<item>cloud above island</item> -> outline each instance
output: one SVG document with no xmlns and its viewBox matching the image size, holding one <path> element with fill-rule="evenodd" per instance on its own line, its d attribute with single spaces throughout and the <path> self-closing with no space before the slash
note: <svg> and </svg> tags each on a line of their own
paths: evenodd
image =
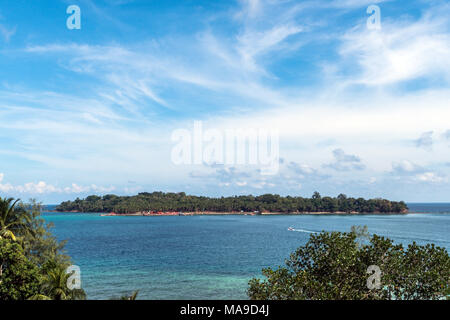
<svg viewBox="0 0 450 320">
<path fill-rule="evenodd" d="M 0 172 L 0 191 L 6 193 L 13 193 L 31 195 L 29 196 L 37 195 L 59 193 L 71 194 L 92 193 L 106 193 L 114 191 L 116 187 L 105 187 L 97 186 L 93 184 L 89 186 L 80 186 L 74 183 L 69 186 L 64 187 L 60 187 L 49 184 L 43 181 L 40 181 L 36 183 L 32 182 L 29 182 L 22 185 L 13 185 L 10 183 L 4 183 L 4 174 Z"/>
</svg>

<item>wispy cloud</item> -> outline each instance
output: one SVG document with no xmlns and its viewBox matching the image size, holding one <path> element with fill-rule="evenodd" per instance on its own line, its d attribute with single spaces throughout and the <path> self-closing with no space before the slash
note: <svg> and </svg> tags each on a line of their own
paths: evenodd
<svg viewBox="0 0 450 320">
<path fill-rule="evenodd" d="M 352 79 L 347 79 L 349 83 L 373 86 L 389 85 L 422 78 L 441 79 L 448 83 L 450 79 L 450 66 L 441 62 L 450 60 L 450 34 L 449 30 L 450 22 L 449 16 L 450 10 L 448 6 L 439 6 L 426 11 L 417 21 L 410 17 L 398 19 L 387 18 L 383 19 L 381 30 L 372 31 L 367 29 L 364 23 L 356 27 L 345 34 L 341 48 L 340 53 L 344 59 L 348 59 L 349 63 L 356 64 L 359 68 L 359 75 L 352 74 Z"/>
<path fill-rule="evenodd" d="M 407 160 L 403 160 L 403 161 L 392 164 L 392 169 L 391 174 L 394 178 L 398 179 L 402 179 L 406 183 L 416 182 L 423 183 L 444 183 L 448 182 L 448 177 L 441 173 L 432 171 L 428 168 L 418 165 L 412 162 Z"/>
<path fill-rule="evenodd" d="M 337 171 L 362 170 L 366 167 L 365 166 L 359 157 L 355 155 L 347 154 L 341 149 L 335 149 L 334 151 L 333 149 L 334 162 L 324 165 L 324 167 L 328 167 L 333 169 Z"/>
</svg>

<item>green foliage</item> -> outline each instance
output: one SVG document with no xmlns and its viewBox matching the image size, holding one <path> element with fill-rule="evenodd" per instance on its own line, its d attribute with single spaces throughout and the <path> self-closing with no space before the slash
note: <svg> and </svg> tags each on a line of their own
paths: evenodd
<svg viewBox="0 0 450 320">
<path fill-rule="evenodd" d="M 70 259 L 71 258 L 64 253 L 64 248 L 66 241 L 58 241 L 51 231 L 53 224 L 44 222 L 46 221 L 41 216 L 42 206 L 33 199 L 31 199 L 28 204 L 20 203 L 18 210 L 25 221 L 24 224 L 25 228 L 18 230 L 17 233 L 22 236 L 21 244 L 30 260 L 37 264 L 40 267 L 50 260 L 56 261 L 56 263 L 67 267 L 71 264 Z M 28 230 L 24 234 L 24 230 Z"/>
<path fill-rule="evenodd" d="M 298 212 L 320 212 L 373 213 L 399 213 L 408 211 L 405 202 L 394 202 L 382 199 L 372 199 L 368 200 L 351 198 L 341 194 L 337 198 L 327 197 L 321 197 L 319 193 L 315 192 L 312 198 L 294 197 L 282 197 L 278 195 L 268 194 L 257 196 L 252 195 L 215 198 L 187 195 L 183 193 L 168 193 L 158 192 L 148 193 L 144 192 L 134 196 L 124 196 L 106 195 L 102 197 L 96 196 L 90 196 L 83 200 L 78 198 L 74 201 L 63 202 L 55 209 L 63 212 L 75 211 L 82 212 L 104 212 L 131 213 L 143 211 L 176 211 L 191 212 L 202 211 L 225 212 L 240 212 L 263 211 L 289 213 Z"/>
<path fill-rule="evenodd" d="M 42 299 L 55 300 L 83 300 L 87 297 L 82 289 L 74 289 L 70 290 L 67 285 L 70 274 L 66 273 L 66 268 L 62 265 L 54 261 L 48 261 L 43 267 L 45 274 L 41 286 L 40 294 L 32 298 L 38 300 Z"/>
<path fill-rule="evenodd" d="M 0 239 L 0 300 L 23 300 L 38 293 L 40 282 L 40 276 L 38 267 L 36 266 L 27 259 L 21 247 L 18 243 L 8 239 Z"/>
<path fill-rule="evenodd" d="M 324 232 L 311 236 L 307 244 L 297 249 L 286 262 L 286 266 L 274 270 L 270 268 L 263 269 L 264 280 L 253 278 L 249 283 L 248 294 L 251 299 L 299 300 L 321 300 L 326 299 L 337 300 L 394 299 L 409 300 L 432 299 L 443 299 L 448 295 L 450 276 L 450 257 L 445 249 L 431 245 L 420 246 L 415 243 L 410 244 L 406 250 L 400 245 L 394 245 L 392 240 L 386 238 L 373 235 L 368 244 L 361 245 L 357 240 L 359 236 L 357 233 Z M 377 265 L 381 270 L 381 287 L 377 289 L 368 289 L 367 280 L 370 275 L 366 272 L 370 265 Z"/>
<path fill-rule="evenodd" d="M 26 229 L 27 218 L 22 210 L 17 210 L 16 204 L 20 201 L 12 198 L 0 198 L 0 239 L 11 239 L 16 242 L 16 236 L 15 232 L 19 230 L 23 231 L 22 233 L 27 233 L 30 231 Z"/>
<path fill-rule="evenodd" d="M 5 261 L 0 270 L 0 300 L 7 299 L 27 299 L 44 300 L 53 299 L 57 300 L 74 299 L 85 299 L 85 292 L 81 289 L 68 290 L 67 285 L 67 279 L 70 275 L 66 274 L 65 270 L 71 263 L 70 258 L 63 253 L 64 242 L 59 242 L 50 232 L 52 225 L 47 223 L 40 217 L 41 211 L 41 205 L 32 199 L 28 205 L 11 198 L 0 198 L 0 239 L 2 247 L 0 253 L 0 262 Z"/>
</svg>

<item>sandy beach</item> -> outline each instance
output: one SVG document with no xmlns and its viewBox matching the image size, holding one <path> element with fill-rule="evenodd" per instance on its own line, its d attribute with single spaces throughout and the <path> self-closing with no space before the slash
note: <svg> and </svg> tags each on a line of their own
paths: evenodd
<svg viewBox="0 0 450 320">
<path fill-rule="evenodd" d="M 121 213 L 114 213 L 114 212 L 102 214 L 101 216 L 183 216 L 206 215 L 248 215 L 252 216 L 259 215 L 367 215 L 382 214 L 378 212 L 373 213 L 355 212 L 344 212 L 340 211 L 332 212 L 294 212 L 290 213 L 278 212 L 264 212 L 260 213 L 250 212 L 225 212 L 203 211 L 198 212 L 151 212 Z M 410 212 L 403 212 L 401 213 L 381 213 L 384 214 L 406 214 Z"/>
</svg>

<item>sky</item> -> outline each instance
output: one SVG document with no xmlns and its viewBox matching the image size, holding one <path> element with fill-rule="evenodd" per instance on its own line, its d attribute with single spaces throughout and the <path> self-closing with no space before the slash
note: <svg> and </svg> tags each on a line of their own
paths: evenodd
<svg viewBox="0 0 450 320">
<path fill-rule="evenodd" d="M 450 202 L 450 2 L 441 0 L 325 0 L 305 1 L 275 0 L 203 1 L 97 0 L 46 0 L 38 1 L 16 0 L 0 2 L 0 195 L 24 199 L 34 198 L 45 203 L 54 203 L 94 194 L 134 195 L 139 192 L 165 191 L 212 196 L 273 193 L 295 196 L 311 196 L 314 191 L 333 196 L 343 193 L 355 197 L 373 198 L 377 197 L 412 202 Z M 259 152 L 257 163 L 208 161 L 202 156 L 207 146 L 224 146 L 226 156 L 225 135 L 231 130 L 256 130 L 259 141 L 264 141 L 262 131 L 276 133 L 276 144 L 267 149 L 276 156 L 276 170 L 268 174 L 263 172 Z M 177 145 L 193 157 L 200 152 L 200 161 L 176 162 Z M 75 23 L 79 17 L 67 8 L 74 5 L 80 9 L 79 29 Z M 379 20 L 368 7 L 374 5 L 379 9 Z M 185 141 L 176 133 L 192 134 Z M 195 138 L 199 123 L 203 131 Z M 261 151 L 262 143 L 254 147 Z"/>
</svg>

